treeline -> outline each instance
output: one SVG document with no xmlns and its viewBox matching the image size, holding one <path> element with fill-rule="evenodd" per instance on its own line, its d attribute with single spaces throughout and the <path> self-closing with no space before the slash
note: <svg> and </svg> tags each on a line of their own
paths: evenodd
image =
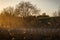
<svg viewBox="0 0 60 40">
<path fill-rule="evenodd" d="M 18 17 L 22 17 L 35 16 L 39 16 L 40 14 L 40 12 L 41 10 L 37 8 L 37 7 L 33 5 L 29 2 L 19 2 L 21 3 L 17 4 L 15 8 L 14 7 L 10 7 L 4 8 L 2 12 L 1 11 L 1 15 L 4 15 L 9 16 L 9 15 Z M 44 13 L 40 16 L 46 16 L 46 13 Z"/>
<path fill-rule="evenodd" d="M 53 25 L 58 25 L 59 27 L 59 23 L 60 24 L 56 18 L 58 17 L 55 18 L 50 18 L 50 16 L 48 15 L 45 14 L 47 13 L 42 13 L 42 15 L 40 15 L 40 10 L 38 9 L 29 2 L 20 2 L 15 8 L 11 7 L 8 7 L 4 9 L 3 10 L 0 15 L 0 26 L 2 26 L 4 28 L 18 28 L 27 27 L 25 28 L 34 27 L 48 27 L 48 26 L 52 27 Z M 60 18 L 59 16 L 58 18 L 60 21 L 59 17 Z M 57 22 L 56 24 L 54 23 Z M 55 27 L 56 26 L 54 26 L 54 27 Z"/>
</svg>

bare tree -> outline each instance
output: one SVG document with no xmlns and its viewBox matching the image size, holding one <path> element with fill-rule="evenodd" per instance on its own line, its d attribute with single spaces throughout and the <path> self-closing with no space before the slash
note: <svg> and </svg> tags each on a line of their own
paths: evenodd
<svg viewBox="0 0 60 40">
<path fill-rule="evenodd" d="M 8 15 L 13 15 L 13 7 L 6 7 L 8 8 L 4 8 L 2 12 L 1 13 L 1 14 Z"/>
<path fill-rule="evenodd" d="M 40 10 L 39 10 L 35 7 L 29 2 L 22 2 L 20 3 L 16 6 L 15 13 L 14 12 L 15 16 L 23 16 L 24 17 L 29 16 L 34 14 L 38 14 Z"/>
<path fill-rule="evenodd" d="M 56 11 L 53 13 L 53 17 L 56 17 L 57 16 L 57 12 Z"/>
<path fill-rule="evenodd" d="M 58 16 L 60 16 L 60 6 L 58 9 Z"/>
</svg>

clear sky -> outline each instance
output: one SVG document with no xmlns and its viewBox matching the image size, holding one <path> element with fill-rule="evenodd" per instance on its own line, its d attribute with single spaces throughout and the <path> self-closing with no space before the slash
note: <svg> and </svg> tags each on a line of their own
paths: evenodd
<svg viewBox="0 0 60 40">
<path fill-rule="evenodd" d="M 9 6 L 14 6 L 12 7 L 17 6 L 15 5 L 22 1 L 28 1 L 32 3 L 34 5 L 36 5 L 40 10 L 41 8 L 41 12 L 45 12 L 50 15 L 52 15 L 53 12 L 58 10 L 58 9 L 60 5 L 60 0 L 0 0 L 0 9 L 1 11 L 4 7 L 5 8 Z"/>
</svg>

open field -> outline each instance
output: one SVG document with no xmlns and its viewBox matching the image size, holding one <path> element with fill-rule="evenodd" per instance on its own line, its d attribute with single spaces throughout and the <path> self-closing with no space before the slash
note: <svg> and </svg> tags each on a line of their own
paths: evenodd
<svg viewBox="0 0 60 40">
<path fill-rule="evenodd" d="M 59 22 L 60 18 L 60 17 L 41 17 L 43 18 L 40 17 L 36 17 L 38 18 L 34 17 L 21 18 L 8 16 L 3 17 L 5 16 L 0 16 L 0 40 L 60 40 L 60 20 Z M 10 19 L 11 19 L 11 20 L 10 21 Z M 31 22 L 32 22 L 32 23 L 31 24 Z"/>
<path fill-rule="evenodd" d="M 19 29 L 14 29 L 8 30 L 4 29 L 0 29 L 0 40 L 60 40 L 60 29 L 47 29 L 35 28 L 23 28 Z"/>
</svg>

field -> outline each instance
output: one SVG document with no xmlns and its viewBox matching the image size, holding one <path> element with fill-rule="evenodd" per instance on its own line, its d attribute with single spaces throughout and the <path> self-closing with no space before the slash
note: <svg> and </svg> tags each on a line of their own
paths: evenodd
<svg viewBox="0 0 60 40">
<path fill-rule="evenodd" d="M 5 16 L 0 16 L 0 40 L 60 40 L 60 20 L 59 22 L 60 18 L 60 17 L 36 17 L 38 18 L 34 17 L 21 18 L 8 16 L 3 17 Z M 10 19 L 11 19 L 11 20 L 10 21 Z M 32 23 L 31 24 L 31 22 L 32 22 Z"/>
<path fill-rule="evenodd" d="M 4 29 L 0 29 L 0 40 L 60 40 L 60 29 L 46 29 L 34 28 L 23 28 L 19 29 L 12 29 L 8 30 Z"/>
</svg>

